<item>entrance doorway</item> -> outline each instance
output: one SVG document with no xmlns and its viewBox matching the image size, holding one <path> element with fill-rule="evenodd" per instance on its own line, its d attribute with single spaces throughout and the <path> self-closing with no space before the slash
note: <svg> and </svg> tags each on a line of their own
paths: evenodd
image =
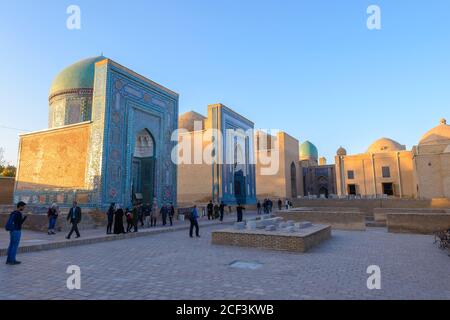
<svg viewBox="0 0 450 320">
<path fill-rule="evenodd" d="M 356 195 L 357 193 L 356 189 L 356 185 L 354 184 L 349 184 L 348 187 L 348 194 L 351 195 Z"/>
<path fill-rule="evenodd" d="M 148 130 L 144 129 L 139 132 L 136 137 L 133 157 L 132 174 L 132 200 L 144 203 L 152 203 L 155 195 L 155 166 L 156 162 L 155 155 L 155 145 L 153 137 Z"/>
<path fill-rule="evenodd" d="M 246 200 L 246 180 L 242 170 L 241 170 L 234 172 L 234 194 L 237 202 L 241 204 L 245 204 Z"/>
<path fill-rule="evenodd" d="M 323 197 L 328 198 L 329 195 L 328 190 L 326 187 L 321 187 L 319 190 L 319 194 L 321 198 Z"/>
<path fill-rule="evenodd" d="M 394 196 L 394 190 L 393 183 L 383 183 L 382 186 L 383 190 L 383 194 L 387 195 L 388 196 Z"/>
<path fill-rule="evenodd" d="M 296 167 L 294 163 L 292 163 L 291 166 L 291 171 L 290 169 L 291 177 L 291 194 L 292 198 L 297 198 L 297 180 Z"/>
</svg>

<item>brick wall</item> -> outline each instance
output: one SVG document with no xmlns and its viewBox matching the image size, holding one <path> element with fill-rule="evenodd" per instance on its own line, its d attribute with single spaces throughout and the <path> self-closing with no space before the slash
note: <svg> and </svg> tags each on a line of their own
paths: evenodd
<svg viewBox="0 0 450 320">
<path fill-rule="evenodd" d="M 13 196 L 15 180 L 12 178 L 0 177 L 0 204 L 12 204 L 13 202 Z"/>
<path fill-rule="evenodd" d="M 311 248 L 330 238 L 331 236 L 331 226 L 325 226 L 317 231 L 304 236 L 297 234 L 280 234 L 278 233 L 268 234 L 268 232 L 230 230 L 214 231 L 212 234 L 212 244 L 217 245 L 223 245 L 247 247 L 284 251 L 299 252 L 305 252 Z"/>
<path fill-rule="evenodd" d="M 441 231 L 445 230 L 450 229 L 450 213 L 387 213 L 387 222 L 388 232 L 395 233 L 407 233 L 428 234 L 432 234 L 437 231 Z"/>
<path fill-rule="evenodd" d="M 79 225 L 79 229 L 82 230 L 100 228 L 106 227 L 107 220 L 106 217 L 106 213 L 98 211 L 84 211 L 82 214 L 82 221 Z M 47 232 L 48 228 L 48 219 L 46 214 L 29 214 L 27 219 L 23 226 L 23 229 L 28 230 L 34 231 Z M 58 218 L 56 226 L 56 231 L 69 231 L 71 226 L 67 221 L 67 213 L 62 213 Z M 5 214 L 0 214 L 0 228 L 4 228 L 4 227 L 9 216 L 6 212 Z"/>
<path fill-rule="evenodd" d="M 344 212 L 322 211 L 290 211 L 288 212 L 279 212 L 275 213 L 276 216 L 281 217 L 285 220 L 290 220 L 298 222 L 302 222 L 307 221 L 314 223 L 331 225 L 333 229 L 348 230 L 366 230 L 365 216 L 363 213 L 355 212 Z"/>
</svg>

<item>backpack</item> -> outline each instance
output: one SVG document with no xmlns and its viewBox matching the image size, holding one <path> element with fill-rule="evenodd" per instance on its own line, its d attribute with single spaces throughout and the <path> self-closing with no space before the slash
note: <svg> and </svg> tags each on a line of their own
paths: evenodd
<svg viewBox="0 0 450 320">
<path fill-rule="evenodd" d="M 5 230 L 8 231 L 14 231 L 15 226 L 14 222 L 15 216 L 15 212 L 14 212 L 12 213 L 11 213 L 7 222 L 5 226 Z"/>
</svg>

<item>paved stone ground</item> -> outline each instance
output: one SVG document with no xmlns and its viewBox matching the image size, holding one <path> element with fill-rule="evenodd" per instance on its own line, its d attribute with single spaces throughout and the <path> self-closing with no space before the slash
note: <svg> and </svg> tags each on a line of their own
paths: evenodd
<svg viewBox="0 0 450 320">
<path fill-rule="evenodd" d="M 434 245 L 432 236 L 388 234 L 384 229 L 369 229 L 365 232 L 333 231 L 333 238 L 305 254 L 295 254 L 246 248 L 211 246 L 211 231 L 222 227 L 216 226 L 201 229 L 202 239 L 189 239 L 186 230 L 140 238 L 25 254 L 18 257 L 24 264 L 17 266 L 0 265 L 0 299 L 309 299 L 450 299 L 450 259 L 445 251 L 441 251 Z M 71 291 L 66 288 L 66 267 L 73 264 L 80 265 L 82 274 L 82 290 Z M 382 274 L 382 290 L 369 291 L 366 286 L 367 275 L 366 270 L 369 265 L 380 265 Z M 262 266 L 259 270 L 234 269 L 228 265 L 237 260 L 261 262 Z"/>
<path fill-rule="evenodd" d="M 81 238 L 77 241 L 74 233 L 70 240 L 64 239 L 68 232 L 59 232 L 55 235 L 49 235 L 45 232 L 40 232 L 27 230 L 23 230 L 20 243 L 20 249 L 28 248 L 28 251 L 39 251 L 42 249 L 36 248 L 41 246 L 48 247 L 47 245 L 56 244 L 62 244 L 60 247 L 68 246 L 68 244 L 75 245 L 84 245 L 85 241 L 83 240 L 93 240 L 88 242 L 95 243 L 117 238 L 119 241 L 122 238 L 115 235 L 106 235 L 106 226 L 102 228 L 92 229 L 80 229 Z M 169 223 L 165 226 L 162 226 L 162 222 L 158 220 L 157 227 L 148 228 L 139 226 L 139 230 L 138 236 L 143 236 L 144 234 L 151 235 L 164 231 L 179 230 L 189 227 L 189 222 L 175 220 L 172 227 Z M 9 245 L 9 241 L 10 237 L 9 233 L 2 228 L 0 231 L 0 256 L 6 256 L 7 249 Z M 220 224 L 219 220 L 207 220 L 207 217 L 201 217 L 200 222 L 206 225 L 211 224 Z M 224 216 L 224 222 L 233 222 L 236 220 L 236 216 L 232 214 L 228 214 Z M 248 217 L 256 216 L 256 212 L 249 212 Z M 125 235 L 125 237 L 136 237 L 133 233 Z M 126 223 L 124 225 L 126 229 Z"/>
</svg>

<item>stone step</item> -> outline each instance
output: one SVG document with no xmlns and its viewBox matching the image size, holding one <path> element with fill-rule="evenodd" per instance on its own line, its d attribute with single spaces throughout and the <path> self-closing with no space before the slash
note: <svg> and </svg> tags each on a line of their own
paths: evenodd
<svg viewBox="0 0 450 320">
<path fill-rule="evenodd" d="M 370 222 L 366 221 L 366 227 L 372 228 L 376 228 L 385 227 L 387 226 L 386 223 L 380 222 L 374 222 L 376 221 Z"/>
</svg>

